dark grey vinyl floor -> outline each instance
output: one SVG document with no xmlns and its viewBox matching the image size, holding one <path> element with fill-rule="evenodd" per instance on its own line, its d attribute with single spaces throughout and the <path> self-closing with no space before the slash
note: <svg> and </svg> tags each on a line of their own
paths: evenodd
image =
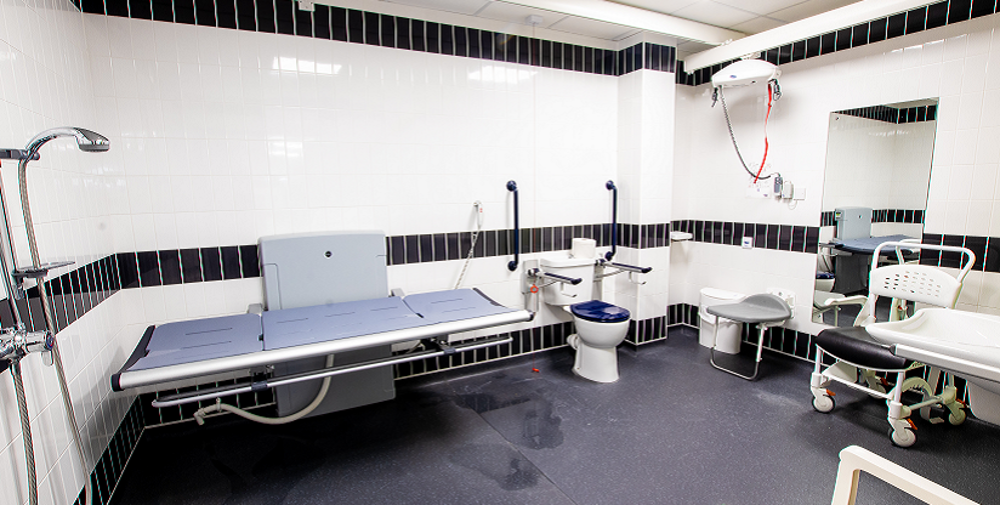
<svg viewBox="0 0 1000 505">
<path fill-rule="evenodd" d="M 830 414 L 815 413 L 810 404 L 809 364 L 766 352 L 759 380 L 750 383 L 711 368 L 693 329 L 671 329 L 669 340 L 634 349 L 625 345 L 619 349 L 621 381 L 608 385 L 589 383 L 571 374 L 572 354 L 568 349 L 398 382 L 397 400 L 274 427 L 259 425 L 230 417 L 210 419 L 202 428 L 193 423 L 146 430 L 112 499 L 115 504 L 681 504 L 769 505 L 830 503 L 840 449 L 857 444 L 984 504 L 1000 503 L 1000 428 L 972 419 L 958 427 L 917 422 L 918 444 L 906 450 L 890 445 L 884 404 L 852 391 L 837 389 L 837 408 Z M 859 504 L 921 503 L 868 476 L 860 485 Z"/>
</svg>

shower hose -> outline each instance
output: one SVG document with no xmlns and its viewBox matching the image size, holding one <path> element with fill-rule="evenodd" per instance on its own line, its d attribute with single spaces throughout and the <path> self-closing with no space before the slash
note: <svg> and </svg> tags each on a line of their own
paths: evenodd
<svg viewBox="0 0 1000 505">
<path fill-rule="evenodd" d="M 93 503 L 93 497 L 91 481 L 79 426 L 75 416 L 63 362 L 55 334 L 56 330 L 51 308 L 43 278 L 40 283 L 38 291 L 40 295 L 46 326 L 52 334 L 52 356 L 56 371 L 65 413 L 81 465 L 84 470 L 84 500 L 81 505 L 88 505 Z M 41 263 L 39 257 L 35 232 L 29 204 L 26 176 L 27 160 L 22 160 L 18 167 L 18 175 L 22 209 L 27 235 L 32 263 L 36 270 Z M 31 487 L 35 488 L 34 482 Z"/>
</svg>

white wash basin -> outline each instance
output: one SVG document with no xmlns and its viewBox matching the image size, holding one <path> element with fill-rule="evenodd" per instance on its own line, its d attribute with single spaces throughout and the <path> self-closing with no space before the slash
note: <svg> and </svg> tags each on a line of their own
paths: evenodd
<svg viewBox="0 0 1000 505">
<path fill-rule="evenodd" d="M 924 349 L 974 361 L 994 364 L 1000 367 L 1000 316 L 996 316 L 941 308 L 929 308 L 917 311 L 911 318 L 901 321 L 869 324 L 866 328 L 873 338 L 886 345 L 902 345 Z"/>
<path fill-rule="evenodd" d="M 971 407 L 978 418 L 1000 425 L 1000 317 L 996 316 L 941 308 L 931 308 L 917 311 L 912 318 L 901 321 L 869 324 L 866 329 L 873 338 L 884 344 L 893 345 L 893 353 L 899 356 L 950 371 L 969 379 Z"/>
</svg>

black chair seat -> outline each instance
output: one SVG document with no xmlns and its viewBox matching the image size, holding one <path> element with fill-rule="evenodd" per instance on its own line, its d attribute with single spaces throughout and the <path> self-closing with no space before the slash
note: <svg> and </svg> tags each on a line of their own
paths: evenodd
<svg viewBox="0 0 1000 505">
<path fill-rule="evenodd" d="M 902 370 L 907 368 L 912 364 L 912 360 L 901 358 L 892 354 L 890 347 L 882 344 L 873 339 L 863 327 L 850 327 L 846 328 L 832 328 L 821 331 L 814 340 L 817 346 L 836 357 L 864 368 L 883 370 Z"/>
</svg>

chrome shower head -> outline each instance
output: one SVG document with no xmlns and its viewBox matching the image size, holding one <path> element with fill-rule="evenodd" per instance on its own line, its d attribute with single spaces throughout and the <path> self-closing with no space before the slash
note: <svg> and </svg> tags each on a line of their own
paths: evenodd
<svg viewBox="0 0 1000 505">
<path fill-rule="evenodd" d="M 110 141 L 105 137 L 95 132 L 86 129 L 75 127 L 60 127 L 44 131 L 34 137 L 28 143 L 25 151 L 32 154 L 36 153 L 40 147 L 49 141 L 59 137 L 69 136 L 74 137 L 80 149 L 85 152 L 104 152 L 109 150 L 110 146 Z"/>
</svg>

